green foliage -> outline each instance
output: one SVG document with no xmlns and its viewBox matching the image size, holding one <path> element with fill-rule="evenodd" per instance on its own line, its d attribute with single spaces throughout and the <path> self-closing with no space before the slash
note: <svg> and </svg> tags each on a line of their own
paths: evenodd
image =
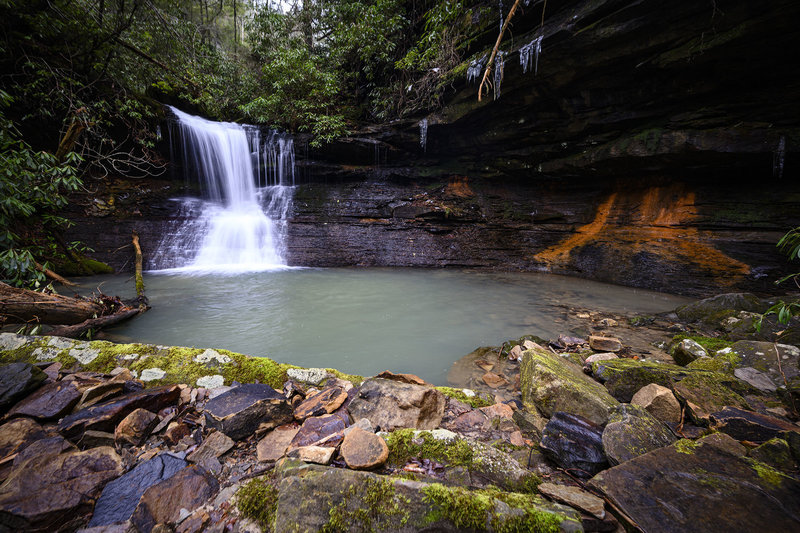
<svg viewBox="0 0 800 533">
<path fill-rule="evenodd" d="M 82 182 L 77 175 L 76 167 L 80 162 L 80 157 L 73 153 L 68 154 L 63 162 L 59 162 L 51 153 L 33 151 L 30 146 L 20 139 L 19 133 L 12 122 L 0 110 L 0 277 L 11 285 L 38 288 L 44 283 L 44 275 L 38 270 L 31 248 L 21 247 L 20 236 L 16 228 L 24 229 L 30 226 L 30 221 L 35 217 L 46 226 L 57 226 L 67 222 L 54 213 L 68 203 L 64 193 L 76 190 Z M 0 106 L 5 107 L 13 102 L 9 94 L 0 89 Z"/>
<path fill-rule="evenodd" d="M 461 402 L 469 405 L 474 408 L 486 407 L 495 403 L 489 394 L 480 394 L 476 393 L 472 396 L 467 396 L 462 389 L 441 386 L 436 388 L 445 395 Z"/>
<path fill-rule="evenodd" d="M 754 325 L 757 331 L 761 330 L 764 317 L 773 314 L 777 316 L 778 322 L 785 325 L 788 324 L 792 317 L 796 315 L 800 315 L 800 302 L 789 302 L 779 301 L 768 309 L 767 311 L 754 320 Z M 781 237 L 776 245 L 782 253 L 786 254 L 790 260 L 795 260 L 800 259 L 800 227 L 791 230 Z M 783 277 L 775 283 L 780 284 L 791 279 L 799 286 L 800 272 Z"/>
<path fill-rule="evenodd" d="M 273 531 L 275 517 L 277 509 L 278 491 L 273 480 L 266 476 L 265 478 L 255 479 L 240 488 L 237 492 L 237 506 L 241 514 L 245 517 L 255 522 L 265 532 Z"/>
</svg>

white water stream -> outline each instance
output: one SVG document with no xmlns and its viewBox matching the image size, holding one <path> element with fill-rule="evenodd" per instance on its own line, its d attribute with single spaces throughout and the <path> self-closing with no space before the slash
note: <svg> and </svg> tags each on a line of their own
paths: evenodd
<svg viewBox="0 0 800 533">
<path fill-rule="evenodd" d="M 187 179 L 200 181 L 204 198 L 181 198 L 180 217 L 167 231 L 151 261 L 152 269 L 228 273 L 286 269 L 286 216 L 291 203 L 294 183 L 294 157 L 293 142 L 290 137 L 273 132 L 265 136 L 258 128 L 234 123 L 214 122 L 169 107 L 178 120 L 171 134 L 177 136 L 173 145 L 179 153 Z"/>
</svg>

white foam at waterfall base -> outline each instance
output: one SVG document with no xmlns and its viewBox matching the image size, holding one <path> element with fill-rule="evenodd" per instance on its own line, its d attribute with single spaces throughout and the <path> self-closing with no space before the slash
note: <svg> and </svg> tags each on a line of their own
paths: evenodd
<svg viewBox="0 0 800 533">
<path fill-rule="evenodd" d="M 273 132 L 263 138 L 257 128 L 231 123 L 213 122 L 172 109 L 178 119 L 176 130 L 179 151 L 183 158 L 183 167 L 189 180 L 198 180 L 203 187 L 204 199 L 182 198 L 178 218 L 167 231 L 150 263 L 154 271 L 166 272 L 233 273 L 288 269 L 285 258 L 286 240 L 286 218 L 292 198 L 294 177 L 294 157 L 292 139 Z"/>
</svg>

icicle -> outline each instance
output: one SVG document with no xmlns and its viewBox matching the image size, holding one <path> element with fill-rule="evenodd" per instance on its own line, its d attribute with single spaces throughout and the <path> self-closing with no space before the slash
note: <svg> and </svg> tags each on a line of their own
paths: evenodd
<svg viewBox="0 0 800 533">
<path fill-rule="evenodd" d="M 420 131 L 420 145 L 426 152 L 427 136 L 428 126 L 428 122 L 427 118 L 423 118 L 419 123 Z"/>
<path fill-rule="evenodd" d="M 781 136 L 779 140 L 777 148 L 775 152 L 773 152 L 773 175 L 780 179 L 783 175 L 785 156 L 786 144 L 786 140 L 785 136 Z"/>
<path fill-rule="evenodd" d="M 495 100 L 499 98 L 501 94 L 501 84 L 503 79 L 504 63 L 504 52 L 498 50 L 495 61 L 494 80 L 494 98 Z"/>
<path fill-rule="evenodd" d="M 519 51 L 520 57 L 520 63 L 523 69 L 523 73 L 527 73 L 531 65 L 531 57 L 534 56 L 534 74 L 538 73 L 538 62 L 542 44 L 543 36 L 539 36 L 526 45 L 522 46 Z"/>
<path fill-rule="evenodd" d="M 156 139 L 157 141 L 161 141 L 162 139 L 162 134 L 160 125 L 157 125 L 156 130 Z"/>
<path fill-rule="evenodd" d="M 470 83 L 476 81 L 480 78 L 485 67 L 487 56 L 486 55 L 476 60 L 472 60 L 467 70 L 467 82 Z"/>
<path fill-rule="evenodd" d="M 503 28 L 504 20 L 503 12 L 504 10 L 503 1 L 499 0 L 499 7 L 500 17 L 499 26 L 501 33 Z"/>
</svg>

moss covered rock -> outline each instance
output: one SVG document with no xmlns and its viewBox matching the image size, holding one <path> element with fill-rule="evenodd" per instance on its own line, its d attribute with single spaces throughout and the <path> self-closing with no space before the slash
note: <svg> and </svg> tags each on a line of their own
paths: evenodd
<svg viewBox="0 0 800 533">
<path fill-rule="evenodd" d="M 676 439 L 670 430 L 660 421 L 639 405 L 623 404 L 611 415 L 602 435 L 603 448 L 610 464 L 616 465 L 662 447 L 672 444 Z"/>
<path fill-rule="evenodd" d="M 724 319 L 735 314 L 740 311 L 759 313 L 765 312 L 768 306 L 758 297 L 750 293 L 726 293 L 687 304 L 676 309 L 676 313 L 680 319 L 689 322 L 703 322 L 707 324 L 717 326 Z"/>
<path fill-rule="evenodd" d="M 603 386 L 585 375 L 580 367 L 565 360 L 557 355 L 536 349 L 531 349 L 523 353 L 521 369 L 521 387 L 523 404 L 530 410 L 535 409 L 544 416 L 550 418 L 556 411 L 561 411 L 576 414 L 598 424 L 605 424 L 609 415 L 619 404 Z"/>
</svg>

